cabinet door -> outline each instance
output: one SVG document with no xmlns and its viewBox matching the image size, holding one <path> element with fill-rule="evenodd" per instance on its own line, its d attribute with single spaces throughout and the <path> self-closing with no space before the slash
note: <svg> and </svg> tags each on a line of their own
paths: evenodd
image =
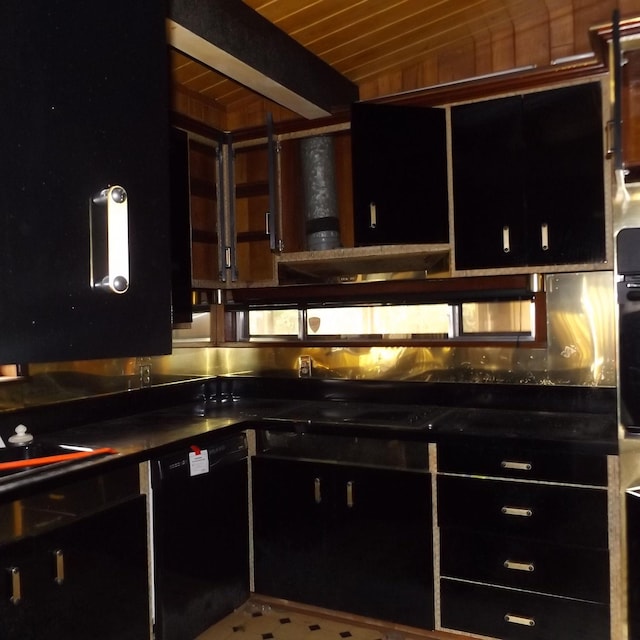
<svg viewBox="0 0 640 640">
<path fill-rule="evenodd" d="M 572 545 L 578 542 L 584 546 L 607 549 L 608 545 L 607 514 L 607 490 L 584 487 L 574 487 L 483 479 L 472 477 L 438 476 L 438 513 L 440 526 L 465 528 L 502 535 L 544 540 L 554 543 Z"/>
<path fill-rule="evenodd" d="M 452 107 L 451 111 L 455 247 L 455 265 L 458 270 L 507 267 L 526 263 L 527 240 L 525 223 L 524 180 L 522 162 L 524 143 L 522 128 L 522 103 L 520 97 L 516 96 Z"/>
<path fill-rule="evenodd" d="M 523 101 L 523 116 L 526 153 L 524 160 L 525 175 L 526 211 L 528 230 L 528 265 L 604 262 L 606 257 L 605 236 L 605 222 L 603 129 L 601 88 L 598 82 L 524 95 Z"/>
<path fill-rule="evenodd" d="M 441 585 L 441 618 L 443 628 L 509 640 L 547 640 L 560 637 L 564 640 L 605 640 L 610 637 L 610 626 L 609 607 L 604 604 L 554 597 L 522 591 L 505 589 L 445 579 Z"/>
<path fill-rule="evenodd" d="M 37 640 L 41 631 L 38 603 L 42 601 L 42 592 L 46 578 L 46 572 L 42 566 L 38 566 L 35 556 L 33 539 L 25 539 L 0 547 L 0 621 L 0 640 Z"/>
<path fill-rule="evenodd" d="M 452 147 L 455 235 L 455 263 L 458 270 L 524 266 L 604 262 L 606 256 L 601 92 L 599 82 L 452 107 Z"/>
<path fill-rule="evenodd" d="M 441 575 L 445 577 L 502 586 L 577 599 L 606 603 L 609 599 L 609 549 L 594 549 L 578 545 L 560 545 L 523 538 L 486 534 L 474 529 L 443 528 L 440 535 L 441 563 Z"/>
<path fill-rule="evenodd" d="M 0 296 L 0 362 L 49 361 L 169 353 L 171 345 L 169 242 L 168 141 L 166 42 L 163 7 L 151 0 L 132 3 L 121 0 L 102 5 L 56 0 L 45 6 L 9 0 L 3 4 L 0 49 L 3 61 L 0 136 L 2 143 L 0 162 L 3 184 L 0 197 L 0 226 L 2 230 Z M 124 294 L 109 293 L 91 287 L 90 202 L 101 190 L 120 184 L 127 192 L 130 289 Z"/>
<path fill-rule="evenodd" d="M 283 460 L 254 457 L 252 462 L 254 522 L 255 587 L 256 593 L 327 607 L 327 600 L 338 580 L 327 563 L 325 536 L 333 501 L 333 477 L 332 466 L 293 460 Z"/>
<path fill-rule="evenodd" d="M 446 243 L 449 239 L 448 228 L 448 210 L 445 113 L 443 109 L 432 109 L 370 104 L 354 104 L 352 108 L 352 150 L 354 202 L 354 233 L 356 246 L 392 244 Z"/>
<path fill-rule="evenodd" d="M 232 175 L 234 194 L 228 229 L 228 256 L 230 261 L 227 265 L 227 271 L 224 275 L 227 283 L 239 281 L 246 283 L 273 283 L 275 276 L 275 265 L 272 250 L 272 225 L 276 224 L 276 212 L 271 210 L 274 203 L 271 170 L 272 164 L 275 160 L 275 148 L 268 144 L 258 144 L 254 146 L 233 148 Z"/>
<path fill-rule="evenodd" d="M 170 170 L 171 222 L 171 264 L 172 286 L 172 323 L 190 323 L 192 319 L 192 270 L 191 247 L 190 171 L 189 154 L 189 135 L 184 131 L 172 128 L 170 136 Z"/>
<path fill-rule="evenodd" d="M 329 606 L 361 615 L 424 628 L 433 628 L 433 583 L 430 478 L 429 474 L 381 469 L 338 467 L 336 471 L 336 506 L 335 517 L 327 539 L 327 564 L 333 567 L 334 579 L 332 594 L 334 600 Z"/>
<path fill-rule="evenodd" d="M 145 497 L 140 497 L 40 535 L 14 543 L 0 549 L 0 562 L 4 572 L 0 594 L 0 639 L 5 640 L 38 640 L 45 637 L 49 640 L 114 640 L 142 640 L 150 635 L 146 521 Z M 7 573 L 12 567 L 15 575 Z M 19 593 L 19 602 L 14 600 Z"/>
<path fill-rule="evenodd" d="M 37 541 L 38 562 L 47 569 L 47 585 L 38 617 L 48 632 L 47 638 L 54 640 L 114 640 L 141 640 L 150 636 L 146 514 L 145 497 L 141 496 L 41 536 Z"/>
</svg>

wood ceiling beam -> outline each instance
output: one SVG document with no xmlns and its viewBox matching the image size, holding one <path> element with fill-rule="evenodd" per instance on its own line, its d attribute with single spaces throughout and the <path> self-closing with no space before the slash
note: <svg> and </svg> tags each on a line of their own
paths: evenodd
<svg viewBox="0 0 640 640">
<path fill-rule="evenodd" d="M 240 0 L 168 0 L 167 34 L 169 45 L 273 101 L 309 119 L 326 116 L 358 100 L 358 87 Z"/>
</svg>

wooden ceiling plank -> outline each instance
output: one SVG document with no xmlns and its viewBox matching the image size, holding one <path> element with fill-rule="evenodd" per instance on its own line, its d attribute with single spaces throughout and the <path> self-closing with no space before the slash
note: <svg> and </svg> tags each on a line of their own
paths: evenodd
<svg viewBox="0 0 640 640">
<path fill-rule="evenodd" d="M 378 45 L 376 58 L 372 60 L 366 49 L 356 50 L 350 57 L 330 62 L 356 82 L 361 82 L 367 77 L 392 69 L 394 66 L 408 64 L 440 49 L 453 47 L 457 41 L 461 42 L 470 36 L 474 38 L 487 30 L 487 18 L 494 24 L 506 25 L 513 29 L 512 19 L 499 3 L 495 3 L 490 11 L 486 10 L 487 2 L 483 2 L 486 11 L 482 15 L 474 14 L 462 25 L 453 17 L 443 20 L 438 34 L 421 38 L 419 29 L 415 29 L 410 36 L 406 33 L 401 36 L 396 36 L 389 40 Z"/>
</svg>

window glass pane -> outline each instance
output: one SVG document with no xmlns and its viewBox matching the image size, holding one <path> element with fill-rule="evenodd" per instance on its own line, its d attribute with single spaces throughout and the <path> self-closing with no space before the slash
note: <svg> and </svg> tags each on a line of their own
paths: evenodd
<svg viewBox="0 0 640 640">
<path fill-rule="evenodd" d="M 449 336 L 450 318 L 450 307 L 446 304 L 432 304 L 430 305 L 399 305 L 309 309 L 307 317 L 307 331 L 309 337 L 318 336 L 387 336 L 391 337 L 421 335 L 444 337 Z"/>
<path fill-rule="evenodd" d="M 461 334 L 518 334 L 533 335 L 533 321 L 534 303 L 528 299 L 521 301 L 489 302 L 462 303 L 462 323 Z"/>
<path fill-rule="evenodd" d="M 299 313 L 297 309 L 262 309 L 249 311 L 249 333 L 251 337 L 264 336 L 298 336 L 299 330 Z"/>
</svg>

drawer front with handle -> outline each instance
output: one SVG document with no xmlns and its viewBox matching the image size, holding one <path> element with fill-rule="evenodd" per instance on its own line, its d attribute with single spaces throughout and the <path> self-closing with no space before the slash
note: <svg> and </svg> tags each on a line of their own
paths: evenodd
<svg viewBox="0 0 640 640">
<path fill-rule="evenodd" d="M 607 493 L 604 489 L 573 487 L 440 475 L 437 480 L 438 494 L 438 522 L 440 527 L 456 527 L 508 536 L 543 540 L 563 544 L 577 544 L 588 547 L 606 548 L 608 544 L 607 509 Z"/>
<path fill-rule="evenodd" d="M 443 628 L 499 638 L 503 640 L 548 640 L 554 638 L 560 640 L 603 640 L 610 637 L 609 609 L 607 605 L 510 590 L 443 579 L 441 583 L 441 623 Z"/>
<path fill-rule="evenodd" d="M 443 472 L 491 476 L 601 486 L 607 486 L 607 461 L 605 456 L 587 455 L 571 455 L 530 449 L 515 445 L 501 445 L 497 447 L 469 447 L 462 445 L 445 445 L 438 446 L 438 471 Z"/>
<path fill-rule="evenodd" d="M 573 598 L 607 603 L 609 598 L 609 574 L 608 553 L 607 549 L 591 549 L 580 546 L 570 546 L 451 528 L 441 529 L 440 539 L 441 559 L 441 576 L 479 582 Z"/>
</svg>

